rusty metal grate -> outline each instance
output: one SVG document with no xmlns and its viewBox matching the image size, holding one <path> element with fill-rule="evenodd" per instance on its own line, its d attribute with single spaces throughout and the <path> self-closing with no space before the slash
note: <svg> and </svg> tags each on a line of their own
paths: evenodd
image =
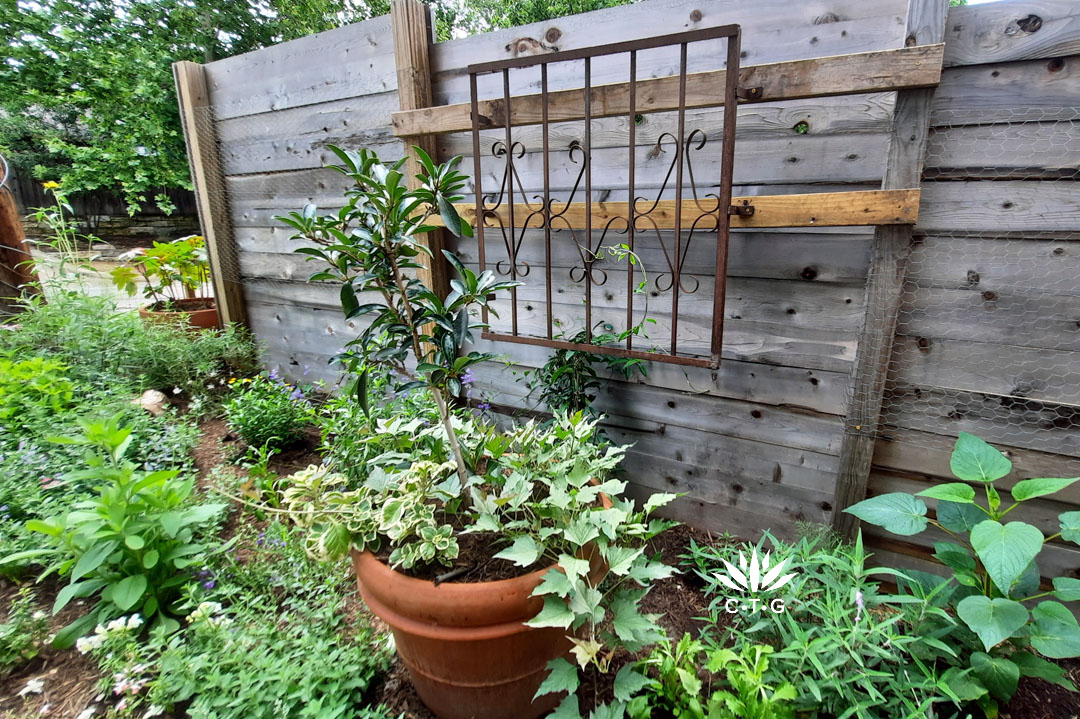
<svg viewBox="0 0 1080 719">
<path fill-rule="evenodd" d="M 479 268 L 488 269 L 484 232 L 499 231 L 505 254 L 494 261 L 494 272 L 518 280 L 530 274 L 530 266 L 518 257 L 527 230 L 543 230 L 546 297 L 546 336 L 520 333 L 518 291 L 511 291 L 510 332 L 484 331 L 484 339 L 572 349 L 695 366 L 718 367 L 721 357 L 730 215 L 752 215 L 752 205 L 731 206 L 734 147 L 738 98 L 755 99 L 757 88 L 739 88 L 740 26 L 725 26 L 543 55 L 469 65 Z M 596 264 L 597 252 L 614 235 L 625 236 L 619 241 L 634 251 L 636 234 L 654 233 L 666 264 L 653 279 L 654 290 L 671 295 L 670 337 L 666 345 L 635 349 L 633 335 L 610 345 L 594 343 L 593 291 L 612 279 Z M 593 57 L 627 55 L 628 199 L 624 213 L 596 212 L 592 171 L 592 125 L 594 114 Z M 661 134 L 657 145 L 673 145 L 675 152 L 655 198 L 636 196 L 636 128 L 641 115 L 651 112 L 649 103 L 639 103 L 637 70 L 638 52 L 664 47 L 679 47 L 677 132 Z M 726 73 L 716 89 L 715 102 L 695 102 L 695 107 L 724 105 L 718 192 L 700 195 L 689 152 L 701 149 L 708 140 L 703 129 L 686 127 L 688 47 L 695 42 L 726 39 Z M 569 146 L 569 160 L 581 166 L 566 202 L 553 199 L 551 189 L 549 99 L 565 99 L 567 91 L 549 92 L 549 66 L 577 61 L 582 63 L 583 141 Z M 715 265 L 709 355 L 679 353 L 679 297 L 696 293 L 700 284 L 696 276 L 684 272 L 686 256 L 693 241 L 715 235 Z M 553 325 L 552 243 L 568 235 L 576 250 L 578 264 L 568 270 L 570 281 L 584 286 L 584 344 L 558 338 Z M 501 73 L 503 91 L 501 112 L 505 138 L 492 144 L 491 156 L 506 161 L 498 190 L 486 195 L 482 185 L 480 129 L 498 128 L 498 122 L 478 112 L 478 76 Z M 542 125 L 543 192 L 530 200 L 514 163 L 525 155 L 525 146 L 515 141 L 513 127 L 528 124 Z M 511 92 L 511 71 L 539 66 L 541 106 L 540 117 L 516 117 Z M 635 268 L 627 264 L 627 328 L 634 324 Z M 674 208 L 660 200 L 674 181 Z M 672 240 L 665 242 L 660 228 L 674 228 Z"/>
</svg>

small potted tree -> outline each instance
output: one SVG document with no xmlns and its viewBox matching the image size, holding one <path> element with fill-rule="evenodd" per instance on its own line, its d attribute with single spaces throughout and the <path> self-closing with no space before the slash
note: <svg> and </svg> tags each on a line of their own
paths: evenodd
<svg viewBox="0 0 1080 719">
<path fill-rule="evenodd" d="M 642 615 L 638 609 L 651 581 L 674 571 L 646 555 L 644 543 L 670 523 L 646 518 L 674 495 L 656 495 L 640 508 L 623 495 L 626 483 L 611 476 L 626 450 L 595 441 L 597 423 L 580 414 L 558 416 L 550 426 L 525 425 L 504 432 L 454 408 L 454 400 L 470 381 L 470 368 L 490 356 L 462 348 L 471 341 L 478 310 L 515 283 L 500 281 L 490 272 L 474 273 L 449 252 L 442 253 L 456 271 L 449 294 L 442 298 L 416 276 L 421 258 L 436 259 L 420 239 L 434 213 L 457 235 L 472 235 L 452 206 L 467 178 L 454 169 L 460 157 L 438 167 L 420 148 L 414 148 L 424 169 L 419 189 L 407 189 L 400 162 L 387 167 L 370 151 L 351 152 L 331 147 L 342 163 L 334 168 L 354 181 L 342 210 L 323 217 L 311 205 L 282 219 L 306 245 L 296 250 L 326 264 L 311 280 L 337 282 L 346 318 L 367 318 L 369 324 L 339 358 L 356 374 L 355 395 L 370 418 L 367 455 L 362 467 L 312 467 L 289 478 L 283 506 L 308 531 L 310 551 L 328 558 L 352 555 L 361 593 L 371 610 L 391 626 L 399 652 L 423 701 L 443 719 L 530 719 L 557 708 L 559 717 L 577 717 L 578 668 L 604 672 L 617 645 L 637 650 L 658 638 L 654 616 Z M 367 380 L 374 373 L 392 384 L 397 396 L 420 391 L 430 398 L 432 413 L 409 417 L 394 408 L 369 408 Z"/>
<path fill-rule="evenodd" d="M 209 267 L 203 236 L 193 235 L 165 243 L 154 242 L 151 249 L 137 248 L 121 255 L 122 264 L 112 270 L 110 274 L 115 286 L 133 297 L 138 291 L 139 280 L 143 283 L 143 294 L 151 303 L 139 309 L 141 317 L 177 323 L 185 322 L 194 329 L 220 329 L 215 299 L 206 294 L 209 278 Z"/>
</svg>

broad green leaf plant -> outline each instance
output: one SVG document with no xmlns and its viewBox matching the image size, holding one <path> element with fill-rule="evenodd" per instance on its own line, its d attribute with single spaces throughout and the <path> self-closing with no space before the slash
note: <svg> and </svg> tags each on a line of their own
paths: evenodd
<svg viewBox="0 0 1080 719">
<path fill-rule="evenodd" d="M 44 536 L 47 547 L 10 555 L 2 560 L 3 564 L 31 559 L 47 564 L 42 578 L 55 573 L 69 582 L 58 593 L 52 612 L 58 613 L 74 599 L 97 597 L 93 609 L 57 634 L 56 646 L 68 646 L 96 625 L 132 611 L 170 632 L 180 627 L 173 608 L 190 576 L 184 569 L 203 560 L 212 550 L 198 539 L 198 529 L 221 514 L 226 505 L 191 503 L 194 479 L 179 477 L 177 471 L 142 472 L 126 455 L 133 439 L 131 426 L 122 426 L 119 415 L 100 423 L 81 419 L 82 434 L 77 437 L 55 437 L 53 441 L 87 447 L 86 469 L 67 473 L 66 478 L 98 486 L 98 497 L 77 503 L 72 512 L 44 520 L 29 520 L 27 528 Z"/>
<path fill-rule="evenodd" d="M 971 699 L 978 699 L 988 711 L 995 711 L 995 700 L 1006 701 L 1015 693 L 1020 676 L 1040 676 L 1073 688 L 1056 665 L 1042 658 L 1060 659 L 1080 656 L 1080 627 L 1071 609 L 1062 602 L 1080 601 L 1080 580 L 1067 577 L 1053 577 L 1051 590 L 1040 591 L 1039 555 L 1047 543 L 1057 539 L 1080 544 L 1080 510 L 1060 514 L 1058 532 L 1046 537 L 1038 527 L 1022 521 L 1007 521 L 1005 517 L 1029 500 L 1052 495 L 1076 483 L 1079 478 L 1036 478 L 1017 481 L 1009 492 L 1013 501 L 1006 502 L 994 483 L 1010 474 L 1013 465 L 1004 454 L 977 437 L 962 432 L 957 441 L 950 462 L 952 473 L 962 481 L 936 485 L 916 494 L 890 493 L 867 499 L 845 510 L 862 520 L 903 536 L 917 535 L 932 525 L 952 539 L 934 543 L 934 557 L 951 570 L 955 584 L 950 603 L 960 621 L 977 637 L 975 651 L 970 654 L 971 678 L 976 686 Z M 930 517 L 923 498 L 937 500 L 936 517 Z"/>
<path fill-rule="evenodd" d="M 425 172 L 417 176 L 422 186 L 410 190 L 403 172 L 404 158 L 387 167 L 374 152 L 364 149 L 357 152 L 329 146 L 343 164 L 330 166 L 355 183 L 346 193 L 345 207 L 331 215 L 319 216 L 315 206 L 277 218 L 297 231 L 293 238 L 308 243 L 294 251 L 325 263 L 326 267 L 310 276 L 310 281 L 331 281 L 340 285 L 340 301 L 346 319 L 365 318 L 370 323 L 339 358 L 360 376 L 356 393 L 360 402 L 367 403 L 366 376 L 373 366 L 392 371 L 398 393 L 426 387 L 434 399 L 452 451 L 461 488 L 467 485 L 468 471 L 451 418 L 450 401 L 461 393 L 468 368 L 492 356 L 474 351 L 458 356 L 463 345 L 473 340 L 472 331 L 482 326 L 474 321 L 473 312 L 488 307 L 495 294 L 521 284 L 498 280 L 490 270 L 476 275 L 448 250 L 442 253 L 459 275 L 450 281 L 452 291 L 444 299 L 418 277 L 423 258 L 432 263 L 440 261 L 420 238 L 437 227 L 426 224 L 431 215 L 439 214 L 448 230 L 457 235 L 472 236 L 472 228 L 460 218 L 453 205 L 468 178 L 455 169 L 460 157 L 438 166 L 418 146 L 413 148 Z"/>
</svg>

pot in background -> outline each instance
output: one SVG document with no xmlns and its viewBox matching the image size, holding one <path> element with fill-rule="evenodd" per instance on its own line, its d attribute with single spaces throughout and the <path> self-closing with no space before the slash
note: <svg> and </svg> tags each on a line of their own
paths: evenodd
<svg viewBox="0 0 1080 719">
<path fill-rule="evenodd" d="M 192 330 L 213 329 L 221 329 L 221 324 L 214 298 L 187 298 L 172 301 L 168 304 L 169 310 L 154 309 L 163 304 L 159 303 L 139 308 L 139 316 L 144 319 L 178 325 L 186 323 Z"/>
</svg>

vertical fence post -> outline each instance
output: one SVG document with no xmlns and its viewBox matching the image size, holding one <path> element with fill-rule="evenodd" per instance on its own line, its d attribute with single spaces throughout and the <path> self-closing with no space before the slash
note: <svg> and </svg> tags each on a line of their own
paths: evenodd
<svg viewBox="0 0 1080 719">
<path fill-rule="evenodd" d="M 26 285 L 37 281 L 36 273 L 28 262 L 31 258 L 14 197 L 11 191 L 5 187 L 0 187 L 0 316 L 14 312 L 17 308 L 16 300 L 26 291 L 33 292 Z M 0 180 L 11 180 L 10 175 L 6 178 L 0 176 Z"/>
<path fill-rule="evenodd" d="M 418 0 L 393 0 L 391 4 L 391 17 L 398 86 L 399 104 L 401 110 L 421 109 L 432 106 L 432 93 L 429 49 L 432 42 L 432 25 L 428 7 Z M 428 266 L 419 272 L 419 278 L 441 297 L 445 297 L 449 291 L 447 264 L 441 254 L 446 239 L 442 229 L 424 235 L 424 241 L 433 253 Z M 407 159 L 405 171 L 409 189 L 416 189 L 420 184 L 416 177 L 421 171 L 422 167 L 412 149 L 414 145 L 424 150 L 434 161 L 438 162 L 436 138 L 430 134 L 401 138 L 406 146 Z"/>
<path fill-rule="evenodd" d="M 195 186 L 197 207 L 210 264 L 213 287 L 219 316 L 222 323 L 243 323 L 245 319 L 245 307 L 236 249 L 227 208 L 224 183 L 212 120 L 208 115 L 210 105 L 204 67 L 194 62 L 182 61 L 173 64 L 174 77 L 192 177 Z"/>
<path fill-rule="evenodd" d="M 849 389 L 847 419 L 840 452 L 840 464 L 833 505 L 833 526 L 840 533 L 852 537 L 859 526 L 858 519 L 842 510 L 864 499 L 866 494 L 906 271 L 914 230 L 912 224 L 876 227 L 865 296 L 865 313 Z M 920 184 L 929 130 L 931 102 L 935 91 L 931 89 L 897 91 L 886 169 L 881 189 L 915 188 Z M 947 0 L 910 0 L 906 24 L 906 46 L 944 42 Z"/>
</svg>

